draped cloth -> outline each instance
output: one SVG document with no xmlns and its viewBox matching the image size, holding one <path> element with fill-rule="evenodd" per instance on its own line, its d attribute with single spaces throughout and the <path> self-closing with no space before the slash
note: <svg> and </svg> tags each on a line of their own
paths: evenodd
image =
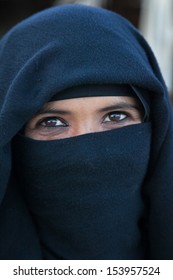
<svg viewBox="0 0 173 280">
<path fill-rule="evenodd" d="M 41 244 L 44 259 L 140 259 L 146 257 L 145 224 L 142 219 L 145 208 L 141 193 L 141 187 L 147 170 L 150 151 L 150 123 L 144 123 L 137 125 L 127 126 L 121 129 L 115 129 L 101 133 L 92 133 L 60 140 L 48 141 L 35 141 L 23 136 L 15 137 L 15 171 L 22 193 L 35 224 Z M 139 150 L 135 157 L 137 146 Z"/>
<path fill-rule="evenodd" d="M 141 145 L 136 145 L 136 155 L 140 154 L 147 165 L 143 179 L 140 183 L 138 192 L 140 204 L 139 212 L 129 212 L 125 219 L 133 221 L 130 226 L 134 225 L 134 218 L 138 216 L 136 228 L 141 231 L 141 238 L 137 233 L 141 246 L 135 247 L 138 252 L 134 254 L 126 254 L 127 246 L 121 247 L 120 258 L 173 259 L 173 219 L 173 174 L 172 170 L 173 160 L 173 120 L 172 109 L 166 87 L 155 58 L 151 49 L 138 31 L 126 20 L 115 13 L 99 8 L 76 5 L 64 5 L 43 11 L 19 23 L 3 37 L 0 43 L 0 259 L 34 259 L 53 258 L 45 254 L 45 248 L 42 243 L 42 237 L 36 222 L 36 218 L 31 211 L 21 190 L 18 185 L 18 179 L 15 173 L 13 154 L 15 144 L 13 140 L 22 128 L 40 108 L 56 94 L 72 87 L 88 85 L 104 85 L 108 84 L 127 85 L 146 93 L 150 98 L 151 126 L 151 141 L 148 160 L 141 150 Z M 74 256 L 69 253 L 67 258 L 90 258 L 90 256 Z M 116 234 L 110 241 L 118 243 Z M 107 257 L 116 259 L 116 254 Z M 105 258 L 103 253 L 100 258 Z"/>
</svg>

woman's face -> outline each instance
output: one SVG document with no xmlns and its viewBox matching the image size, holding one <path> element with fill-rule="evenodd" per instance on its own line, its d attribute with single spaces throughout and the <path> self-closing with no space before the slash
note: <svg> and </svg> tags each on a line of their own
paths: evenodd
<svg viewBox="0 0 173 280">
<path fill-rule="evenodd" d="M 109 97 L 91 97 L 77 98 L 58 101 L 47 102 L 27 124 L 25 128 L 25 135 L 36 140 L 51 140 L 67 138 L 88 133 L 99 132 L 110 130 L 130 125 L 141 123 L 143 116 L 143 111 L 140 104 L 137 99 L 133 97 L 115 96 Z"/>
</svg>

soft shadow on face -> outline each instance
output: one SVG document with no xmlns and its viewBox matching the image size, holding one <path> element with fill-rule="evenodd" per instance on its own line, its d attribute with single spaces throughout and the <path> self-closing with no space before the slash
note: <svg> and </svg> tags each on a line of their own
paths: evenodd
<svg viewBox="0 0 173 280">
<path fill-rule="evenodd" d="M 40 109 L 26 125 L 25 130 L 25 135 L 30 138 L 37 140 L 50 140 L 67 138 L 84 134 L 105 131 L 123 127 L 126 126 L 141 123 L 143 116 L 143 110 L 141 105 L 135 97 L 115 96 L 107 96 L 105 97 L 90 97 L 76 98 L 64 100 L 48 102 Z"/>
</svg>

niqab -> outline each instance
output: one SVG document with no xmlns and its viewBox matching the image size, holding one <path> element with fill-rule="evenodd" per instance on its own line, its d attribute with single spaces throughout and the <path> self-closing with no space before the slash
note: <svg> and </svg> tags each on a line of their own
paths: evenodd
<svg viewBox="0 0 173 280">
<path fill-rule="evenodd" d="M 0 42 L 0 174 L 0 259 L 106 259 L 173 259 L 173 224 L 172 220 L 173 212 L 173 174 L 172 170 L 173 154 L 173 122 L 172 109 L 167 90 L 155 58 L 150 48 L 139 32 L 126 20 L 117 14 L 103 9 L 78 5 L 65 5 L 43 11 L 21 22 L 5 35 Z M 141 124 L 103 133 L 90 134 L 63 140 L 44 143 L 51 146 L 51 159 L 53 159 L 53 151 L 57 148 L 61 160 L 69 143 L 69 153 L 66 160 L 71 160 L 71 150 L 77 145 L 82 158 L 80 168 L 86 169 L 81 193 L 74 185 L 69 184 L 69 177 L 65 183 L 66 189 L 61 190 L 61 185 L 56 189 L 57 183 L 52 182 L 52 191 L 56 198 L 58 191 L 59 205 L 55 207 L 57 212 L 64 207 L 63 198 L 69 210 L 76 208 L 77 217 L 65 214 L 63 222 L 63 213 L 59 213 L 57 224 L 50 222 L 50 227 L 45 231 L 47 221 L 44 216 L 48 213 L 52 216 L 49 200 L 39 217 L 37 206 L 41 208 L 41 204 L 30 205 L 31 198 L 35 199 L 36 193 L 32 197 L 32 190 L 28 193 L 27 185 L 21 189 L 16 178 L 13 153 L 21 155 L 18 159 L 22 160 L 22 153 L 27 152 L 30 145 L 35 148 L 35 163 L 30 152 L 25 166 L 34 164 L 32 169 L 24 169 L 28 177 L 32 174 L 33 183 L 31 187 L 36 187 L 34 173 L 40 163 L 41 154 L 36 153 L 38 144 L 43 145 L 23 136 L 17 136 L 23 127 L 40 108 L 57 94 L 69 88 L 88 85 L 109 85 L 128 85 L 136 91 L 137 96 L 150 101 L 145 103 L 150 107 L 151 122 L 146 122 Z M 95 163 L 93 168 L 104 168 L 100 156 L 110 157 L 110 170 L 107 162 L 104 174 L 97 173 L 99 183 L 90 184 L 87 180 L 91 177 L 91 162 Z M 78 143 L 82 143 L 98 153 L 89 153 L 87 163 L 83 159 L 86 155 Z M 86 232 L 90 235 L 91 244 L 96 248 L 92 251 L 90 246 L 86 246 L 89 239 L 85 239 Z M 131 184 L 123 183 L 129 176 L 130 172 L 134 174 L 129 178 L 135 181 Z M 116 178 L 112 170 L 114 162 L 119 169 Z M 15 149 L 22 139 L 26 149 Z M 111 180 L 107 192 L 103 180 Z M 76 196 L 72 196 L 68 205 L 69 193 L 73 190 Z M 98 221 L 95 215 L 101 210 L 101 216 Z M 112 183 L 117 178 L 119 182 L 115 187 Z M 128 174 L 121 179 L 124 173 L 124 166 Z M 51 236 L 55 241 L 53 246 L 50 240 Z M 46 196 L 42 193 L 43 199 L 48 198 L 46 190 Z M 100 149 L 96 144 L 100 138 Z M 83 215 L 85 224 L 80 223 Z M 122 158 L 117 163 L 122 150 Z M 63 234 L 69 225 L 70 230 Z M 128 166 L 124 160 L 126 154 Z M 112 223 L 108 224 L 108 215 Z M 43 150 L 44 157 L 47 150 Z M 92 195 L 89 200 L 90 190 Z M 106 177 L 109 172 L 111 176 Z M 38 176 L 39 182 L 42 178 Z"/>
</svg>

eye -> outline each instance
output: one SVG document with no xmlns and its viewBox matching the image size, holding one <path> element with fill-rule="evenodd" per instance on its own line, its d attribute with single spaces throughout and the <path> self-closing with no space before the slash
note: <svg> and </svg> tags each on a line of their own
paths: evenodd
<svg viewBox="0 0 173 280">
<path fill-rule="evenodd" d="M 63 127 L 67 127 L 68 125 L 65 121 L 57 117 L 49 117 L 45 118 L 38 123 L 37 126 L 39 126 L 47 128 L 54 128 Z"/>
<path fill-rule="evenodd" d="M 106 117 L 105 117 L 103 122 L 105 123 L 108 122 L 120 122 L 126 119 L 127 117 L 128 119 L 128 117 L 127 113 L 121 112 L 112 112 L 108 114 L 107 113 Z"/>
</svg>

